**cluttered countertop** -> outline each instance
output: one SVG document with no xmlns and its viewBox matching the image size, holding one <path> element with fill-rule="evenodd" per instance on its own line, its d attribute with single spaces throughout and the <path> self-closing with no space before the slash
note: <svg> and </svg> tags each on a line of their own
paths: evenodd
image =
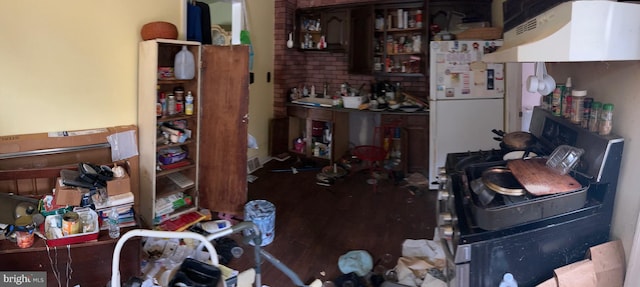
<svg viewBox="0 0 640 287">
<path fill-rule="evenodd" d="M 313 108 L 328 109 L 343 112 L 373 112 L 389 114 L 400 114 L 417 113 L 424 114 L 428 113 L 429 107 L 428 102 L 422 99 L 401 91 L 399 82 L 393 85 L 388 82 L 380 82 L 372 84 L 369 92 L 363 89 L 366 84 L 362 84 L 359 88 L 355 88 L 346 83 L 340 85 L 340 90 L 333 95 L 328 92 L 328 84 L 325 83 L 322 93 L 316 93 L 313 84 L 309 90 L 306 85 L 302 89 L 296 88 L 292 88 L 289 92 L 289 99 L 288 106 L 301 106 Z"/>
</svg>

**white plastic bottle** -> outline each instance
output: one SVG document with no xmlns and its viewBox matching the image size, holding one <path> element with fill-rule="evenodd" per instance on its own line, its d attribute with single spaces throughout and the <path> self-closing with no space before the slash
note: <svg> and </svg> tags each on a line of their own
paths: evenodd
<svg viewBox="0 0 640 287">
<path fill-rule="evenodd" d="M 186 45 L 182 45 L 182 50 L 177 53 L 175 57 L 174 66 L 174 70 L 175 78 L 181 80 L 192 80 L 195 76 L 195 64 L 194 55 L 188 50 Z"/>
<path fill-rule="evenodd" d="M 232 226 L 231 222 L 227 220 L 216 220 L 214 221 L 209 221 L 201 223 L 201 225 L 202 229 L 203 229 L 209 233 L 214 233 L 217 231 L 229 228 Z"/>
<path fill-rule="evenodd" d="M 192 91 L 188 91 L 185 100 L 186 100 L 185 105 L 185 114 L 188 115 L 193 115 L 194 105 L 194 98 L 191 92 Z"/>
<path fill-rule="evenodd" d="M 503 277 L 503 279 L 499 286 L 500 287 L 517 287 L 518 285 L 516 281 L 511 273 L 505 273 Z"/>
<path fill-rule="evenodd" d="M 118 224 L 119 222 L 119 215 L 116 208 L 114 207 L 113 206 L 108 216 L 109 236 L 112 238 L 118 238 L 120 235 L 120 228 Z"/>
</svg>

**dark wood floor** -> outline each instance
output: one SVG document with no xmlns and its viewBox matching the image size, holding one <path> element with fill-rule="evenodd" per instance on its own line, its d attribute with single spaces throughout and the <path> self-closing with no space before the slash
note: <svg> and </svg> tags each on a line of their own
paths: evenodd
<svg viewBox="0 0 640 287">
<path fill-rule="evenodd" d="M 254 173 L 258 178 L 255 182 L 249 184 L 249 200 L 263 199 L 273 203 L 276 208 L 275 240 L 264 248 L 295 272 L 305 284 L 309 284 L 316 278 L 326 281 L 332 281 L 342 274 L 338 267 L 338 258 L 350 250 L 367 250 L 375 263 L 387 254 L 391 254 L 391 260 L 385 259 L 387 268 L 392 268 L 401 253 L 402 242 L 406 239 L 432 239 L 436 223 L 434 209 L 436 198 L 435 192 L 423 191 L 413 192 L 401 183 L 395 186 L 391 180 L 382 180 L 375 194 L 371 185 L 367 184 L 368 174 L 363 171 L 344 177 L 330 187 L 316 185 L 316 175 L 319 171 L 301 171 L 296 174 L 289 172 L 273 172 L 273 170 L 286 169 L 292 166 L 300 166 L 300 161 L 292 159 L 285 162 L 271 161 Z M 262 283 L 271 286 L 294 286 L 286 276 L 266 261 L 262 266 Z M 239 270 L 244 270 L 255 264 L 252 260 L 253 248 L 245 245 L 245 253 L 240 259 L 234 260 L 228 265 Z"/>
</svg>

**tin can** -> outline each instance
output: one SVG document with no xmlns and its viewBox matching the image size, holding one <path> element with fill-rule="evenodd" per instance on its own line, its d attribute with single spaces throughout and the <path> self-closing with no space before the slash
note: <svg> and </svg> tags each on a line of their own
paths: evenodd
<svg viewBox="0 0 640 287">
<path fill-rule="evenodd" d="M 250 221 L 257 225 L 261 232 L 261 242 L 260 246 L 265 246 L 271 243 L 275 236 L 275 229 L 276 209 L 274 204 L 265 200 L 254 200 L 245 204 L 244 209 L 245 220 Z M 254 245 L 253 241 L 249 244 Z"/>
<path fill-rule="evenodd" d="M 64 213 L 63 218 L 62 227 L 63 235 L 66 236 L 74 234 L 80 233 L 81 227 L 81 222 L 80 222 L 78 213 L 71 211 Z"/>
</svg>

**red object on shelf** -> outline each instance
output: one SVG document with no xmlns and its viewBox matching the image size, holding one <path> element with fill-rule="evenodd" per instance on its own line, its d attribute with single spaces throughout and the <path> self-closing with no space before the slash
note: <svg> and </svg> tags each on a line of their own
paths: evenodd
<svg viewBox="0 0 640 287">
<path fill-rule="evenodd" d="M 196 211 L 194 211 L 178 216 L 177 218 L 166 221 L 156 227 L 160 230 L 169 231 L 183 231 L 187 229 L 191 226 L 205 219 L 206 216 Z"/>
<path fill-rule="evenodd" d="M 162 170 L 166 170 L 173 169 L 189 165 L 191 162 L 187 160 L 182 160 L 177 162 L 169 164 L 161 164 L 160 167 Z"/>
</svg>

